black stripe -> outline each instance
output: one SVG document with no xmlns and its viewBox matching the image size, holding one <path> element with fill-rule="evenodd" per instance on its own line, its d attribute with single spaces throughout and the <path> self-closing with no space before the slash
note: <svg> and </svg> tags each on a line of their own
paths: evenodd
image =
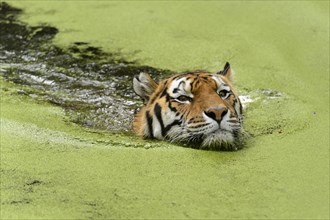
<svg viewBox="0 0 330 220">
<path fill-rule="evenodd" d="M 240 109 L 240 114 L 243 114 L 243 107 L 238 97 L 239 106 L 240 104 L 240 108 L 239 111 Z"/>
<path fill-rule="evenodd" d="M 169 102 L 170 100 L 170 98 L 169 94 L 166 94 L 166 102 Z"/>
<path fill-rule="evenodd" d="M 233 136 L 235 140 L 239 138 L 240 132 L 238 129 L 234 129 L 232 133 Z"/>
<path fill-rule="evenodd" d="M 168 94 L 167 91 L 167 89 L 166 86 L 159 97 L 160 100 L 163 96 L 164 96 Z"/>
<path fill-rule="evenodd" d="M 149 133 L 151 138 L 154 138 L 152 126 L 153 119 L 152 118 L 150 115 L 149 111 L 146 111 L 146 116 L 148 125 Z"/>
<path fill-rule="evenodd" d="M 188 74 L 180 74 L 178 75 L 177 75 L 171 78 L 172 82 L 175 80 L 181 79 L 182 78 L 186 76 Z"/>
<path fill-rule="evenodd" d="M 167 89 L 165 86 L 160 94 L 160 92 L 156 95 L 152 97 L 154 98 L 150 100 L 149 103 L 152 104 L 157 100 L 155 99 L 160 99 L 166 95 L 167 96 L 168 95 L 167 90 Z"/>
<path fill-rule="evenodd" d="M 164 130 L 164 134 L 166 135 L 171 128 L 176 125 L 180 125 L 182 121 L 180 120 L 176 120 L 174 121 L 170 124 L 165 127 Z"/>
<path fill-rule="evenodd" d="M 163 121 L 162 119 L 161 112 L 162 108 L 161 107 L 158 103 L 156 103 L 154 108 L 154 112 L 159 122 L 161 129 L 161 133 L 163 137 L 166 135 L 166 134 Z"/>
<path fill-rule="evenodd" d="M 164 81 L 164 87 L 166 87 L 168 82 L 168 79 Z"/>
<path fill-rule="evenodd" d="M 237 117 L 239 117 L 239 115 L 236 109 L 236 104 L 238 101 L 238 100 L 235 96 L 233 108 Z"/>
<path fill-rule="evenodd" d="M 171 98 L 168 94 L 166 98 L 166 99 L 169 105 L 168 104 L 169 109 L 173 112 L 177 112 L 177 109 L 174 107 L 172 107 L 170 99 Z"/>
<path fill-rule="evenodd" d="M 182 84 L 186 84 L 186 81 L 183 80 L 179 83 L 178 87 L 182 86 L 180 85 Z"/>
<path fill-rule="evenodd" d="M 194 82 L 196 81 L 192 81 L 190 84 L 191 90 L 192 92 L 194 87 Z"/>
<path fill-rule="evenodd" d="M 138 82 L 141 82 L 139 78 L 139 75 L 134 75 L 134 77 L 137 81 L 138 79 Z"/>
<path fill-rule="evenodd" d="M 153 94 L 149 97 L 153 97 L 153 98 L 149 100 L 149 105 L 151 105 L 155 102 L 157 98 L 160 98 L 158 97 L 160 93 L 159 91 L 156 95 L 153 95 Z"/>
<path fill-rule="evenodd" d="M 161 129 L 161 133 L 164 138 L 168 132 L 172 127 L 176 125 L 180 125 L 182 122 L 181 118 L 180 120 L 176 120 L 174 121 L 170 124 L 165 127 L 164 128 L 164 124 L 161 114 L 162 107 L 161 109 L 161 107 L 157 102 L 154 109 L 154 112 L 159 122 Z"/>
</svg>

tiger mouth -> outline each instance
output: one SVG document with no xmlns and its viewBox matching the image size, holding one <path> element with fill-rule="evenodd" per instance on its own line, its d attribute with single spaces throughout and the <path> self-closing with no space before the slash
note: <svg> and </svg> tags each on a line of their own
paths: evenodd
<svg viewBox="0 0 330 220">
<path fill-rule="evenodd" d="M 182 143 L 187 146 L 194 148 L 208 150 L 238 150 L 240 147 L 236 144 L 239 143 L 239 135 L 234 135 L 239 133 L 239 131 L 231 131 L 221 128 L 219 128 L 215 130 L 208 133 L 199 134 L 191 135 L 189 139 L 183 142 Z"/>
<path fill-rule="evenodd" d="M 220 126 L 217 128 L 215 128 L 209 131 L 204 133 L 203 136 L 204 139 L 209 137 L 212 136 L 221 136 L 223 137 L 224 135 L 229 136 L 233 136 L 234 138 L 234 130 L 230 130 L 222 128 Z M 225 139 L 227 139 L 226 137 Z"/>
<path fill-rule="evenodd" d="M 230 131 L 223 129 L 219 129 L 215 131 L 214 131 L 207 135 L 205 137 L 201 144 L 201 149 L 222 150 L 234 151 L 239 149 L 242 148 L 243 142 L 243 134 L 241 129 L 235 129 L 231 131 Z"/>
<path fill-rule="evenodd" d="M 223 133 L 227 134 L 227 133 L 231 134 L 233 133 L 229 130 L 221 128 L 219 128 L 205 135 L 210 135 L 219 133 Z"/>
<path fill-rule="evenodd" d="M 202 149 L 234 149 L 237 147 L 227 147 L 235 145 L 242 136 L 240 132 L 243 132 L 242 124 L 243 110 L 241 103 L 231 83 L 231 79 L 232 71 L 228 62 L 227 62 L 224 69 L 214 74 L 203 71 L 197 71 L 178 74 L 172 77 L 157 83 L 146 73 L 141 73 L 133 79 L 134 90 L 146 103 L 142 110 L 137 113 L 134 123 L 134 130 L 141 136 L 165 140 L 182 145 Z"/>
<path fill-rule="evenodd" d="M 209 133 L 204 136 L 204 139 L 213 138 L 219 140 L 219 143 L 221 140 L 221 142 L 225 141 L 226 142 L 233 142 L 235 138 L 234 137 L 233 133 L 230 131 L 223 129 L 218 129 L 214 131 Z"/>
</svg>

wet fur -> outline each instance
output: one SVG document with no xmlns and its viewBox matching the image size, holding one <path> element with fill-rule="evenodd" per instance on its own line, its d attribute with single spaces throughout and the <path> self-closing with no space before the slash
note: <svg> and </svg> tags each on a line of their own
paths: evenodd
<svg viewBox="0 0 330 220">
<path fill-rule="evenodd" d="M 182 143 L 188 146 L 196 148 L 217 150 L 221 149 L 230 150 L 235 150 L 241 148 L 242 144 L 243 129 L 242 127 L 243 119 L 242 106 L 235 90 L 232 84 L 232 72 L 228 62 L 224 69 L 215 74 L 204 71 L 198 71 L 180 74 L 174 76 L 164 80 L 158 84 L 152 80 L 149 75 L 142 73 L 134 78 L 133 84 L 135 92 L 144 100 L 145 104 L 142 108 L 135 116 L 133 127 L 134 131 L 139 135 L 148 138 L 164 139 L 171 142 Z"/>
</svg>

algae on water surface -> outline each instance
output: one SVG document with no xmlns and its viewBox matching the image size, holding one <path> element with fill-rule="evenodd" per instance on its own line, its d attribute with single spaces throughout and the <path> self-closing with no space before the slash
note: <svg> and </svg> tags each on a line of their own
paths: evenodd
<svg viewBox="0 0 330 220">
<path fill-rule="evenodd" d="M 64 107 L 75 122 L 90 127 L 115 131 L 130 131 L 132 117 L 137 106 L 137 99 L 131 88 L 132 76 L 141 72 L 146 72 L 157 77 L 170 71 L 160 70 L 147 66 L 138 65 L 120 58 L 120 53 L 107 53 L 84 42 L 76 42 L 66 49 L 62 49 L 55 45 L 51 41 L 58 32 L 57 28 L 46 25 L 31 26 L 18 20 L 17 16 L 21 13 L 20 9 L 14 8 L 5 3 L 0 3 L 0 14 L 0 56 L 1 66 L 0 73 L 8 80 L 27 86 L 33 89 L 22 89 L 20 93 L 43 98 L 53 103 Z"/>
<path fill-rule="evenodd" d="M 17 19 L 17 16 L 21 13 L 20 9 L 14 8 L 5 3 L 0 4 L 1 17 L 0 28 L 1 32 L 0 39 L 0 45 L 2 49 L 0 53 L 1 66 L 0 73 L 8 80 L 26 86 L 19 93 L 46 100 L 63 107 L 74 122 L 89 127 L 114 131 L 130 131 L 135 109 L 141 104 L 138 97 L 134 93 L 131 86 L 132 76 L 140 72 L 147 72 L 157 79 L 166 77 L 172 72 L 168 70 L 162 70 L 140 65 L 132 61 L 127 61 L 121 57 L 120 53 L 103 52 L 101 48 L 91 46 L 88 42 L 75 42 L 67 48 L 63 49 L 53 44 L 52 40 L 59 32 L 57 28 L 46 25 L 31 26 Z M 269 98 L 276 91 L 269 90 Z M 265 98 L 255 92 L 256 98 Z M 254 135 L 258 135 L 258 130 L 254 128 Z M 275 98 L 281 98 L 281 93 Z"/>
<path fill-rule="evenodd" d="M 93 72 L 93 67 L 84 67 L 89 57 L 80 58 L 78 50 L 89 55 L 124 48 L 123 53 L 142 50 L 131 56 L 128 66 L 138 65 L 130 62 L 138 57 L 143 64 L 171 70 L 202 69 L 214 70 L 229 60 L 236 71 L 236 83 L 241 93 L 251 95 L 256 101 L 247 107 L 245 127 L 254 137 L 243 150 L 236 152 L 220 152 L 202 151 L 184 148 L 157 141 L 144 141 L 130 135 L 97 131 L 78 126 L 59 108 L 46 104 L 35 97 L 53 97 L 41 90 L 41 96 L 35 89 L 41 82 L 40 78 L 62 65 L 62 58 L 58 65 L 50 65 L 42 58 L 32 61 L 23 56 L 18 57 L 19 68 L 31 64 L 46 63 L 46 70 L 28 72 L 21 70 L 28 76 L 35 75 L 27 86 L 1 82 L 1 218 L 61 218 L 65 219 L 130 218 L 160 218 L 227 219 L 231 218 L 272 219 L 329 219 L 329 2 L 321 1 L 221 2 L 131 2 L 21 1 L 11 1 L 13 5 L 18 6 L 27 12 L 19 17 L 27 23 L 17 22 L 28 28 L 38 27 L 37 32 L 45 27 L 53 27 L 40 32 L 39 36 L 59 31 L 55 36 L 56 45 L 48 41 L 49 49 L 59 48 L 61 55 L 72 55 L 73 60 L 82 58 L 83 67 L 77 68 L 79 74 Z M 11 72 L 7 62 L 1 60 L 3 75 Z M 121 88 L 117 87 L 118 97 L 130 100 L 130 97 L 122 97 Z M 94 84 L 86 90 L 100 91 Z M 14 81 L 21 77 L 6 75 Z M 74 71 L 63 75 L 74 77 Z M 105 49 L 96 50 L 94 44 Z M 155 148 L 142 147 L 146 143 Z M 83 74 L 82 79 L 90 79 Z"/>
</svg>

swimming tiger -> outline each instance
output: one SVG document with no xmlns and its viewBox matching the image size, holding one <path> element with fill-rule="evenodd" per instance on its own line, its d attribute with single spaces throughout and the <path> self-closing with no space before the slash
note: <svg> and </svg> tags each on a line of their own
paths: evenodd
<svg viewBox="0 0 330 220">
<path fill-rule="evenodd" d="M 143 99 L 145 105 L 135 115 L 133 125 L 133 129 L 135 133 L 146 138 L 154 138 L 162 140 L 167 140 L 171 142 L 184 143 L 188 146 L 195 148 L 217 150 L 236 150 L 241 148 L 241 142 L 244 131 L 242 127 L 243 119 L 242 105 L 232 83 L 232 77 L 233 73 L 229 63 L 227 62 L 222 70 L 214 74 L 206 71 L 197 71 L 182 73 L 156 83 L 148 74 L 144 73 L 135 76 L 133 80 L 133 85 L 135 93 Z"/>
</svg>

